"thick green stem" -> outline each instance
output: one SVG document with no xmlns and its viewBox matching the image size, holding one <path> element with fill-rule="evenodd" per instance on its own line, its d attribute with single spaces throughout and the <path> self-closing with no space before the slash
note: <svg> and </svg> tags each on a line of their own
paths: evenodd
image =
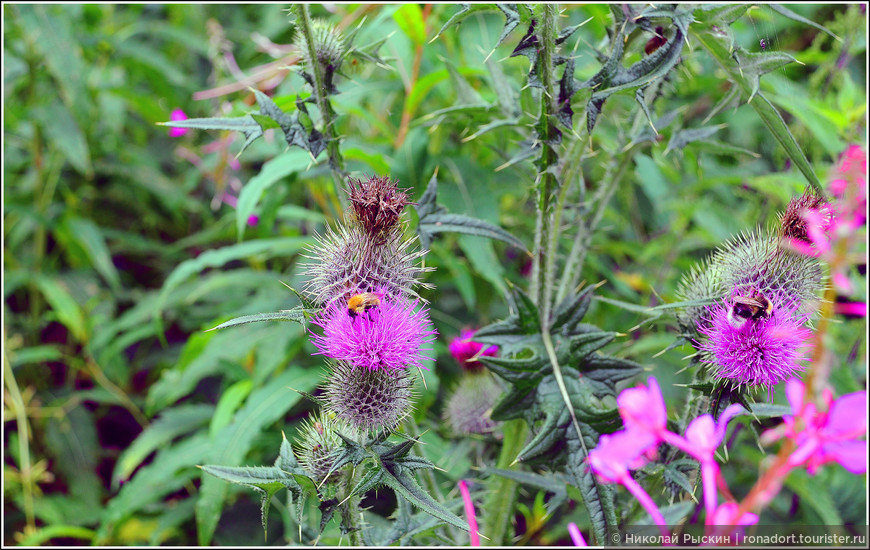
<svg viewBox="0 0 870 550">
<path fill-rule="evenodd" d="M 343 158 L 341 154 L 338 140 L 334 132 L 334 124 L 336 114 L 328 97 L 323 70 L 317 60 L 316 46 L 313 36 L 308 4 L 295 4 L 295 10 L 297 14 L 297 22 L 304 37 L 307 50 L 306 57 L 309 61 L 309 66 L 314 82 L 314 95 L 321 114 L 323 125 L 323 133 L 327 143 L 326 148 L 335 187 L 335 193 L 343 209 L 347 207 L 346 198 L 339 190 L 343 188 L 346 175 Z"/>
<path fill-rule="evenodd" d="M 518 487 L 516 482 L 507 478 L 493 476 L 492 488 L 487 497 L 482 509 L 483 521 L 480 532 L 490 539 L 485 544 L 495 546 L 503 546 L 511 542 L 509 531 L 511 527 Z M 495 468 L 504 469 L 510 468 L 525 445 L 529 429 L 524 420 L 512 420 L 503 425 L 504 438 L 502 448 Z"/>
<path fill-rule="evenodd" d="M 361 498 L 358 496 L 350 496 L 358 480 L 358 474 L 355 468 L 346 478 L 340 498 L 346 501 L 339 507 L 341 517 L 342 525 L 348 532 L 350 546 L 360 546 L 363 544 L 360 518 L 361 514 L 360 505 Z"/>
<path fill-rule="evenodd" d="M 550 121 L 555 119 L 556 109 L 556 96 L 555 81 L 553 77 L 553 62 L 555 50 L 557 6 L 553 4 L 542 4 L 538 6 L 540 30 L 539 39 L 540 43 L 538 73 L 543 88 L 541 95 L 541 108 L 538 124 L 538 135 L 542 149 L 538 164 L 537 191 L 537 211 L 532 280 L 532 295 L 539 309 L 542 322 L 546 326 L 549 314 L 553 280 L 551 259 L 547 255 L 553 229 L 553 218 L 552 197 L 558 190 L 559 182 L 552 171 L 558 161 L 558 155 L 552 144 L 556 137 L 558 131 Z"/>
</svg>

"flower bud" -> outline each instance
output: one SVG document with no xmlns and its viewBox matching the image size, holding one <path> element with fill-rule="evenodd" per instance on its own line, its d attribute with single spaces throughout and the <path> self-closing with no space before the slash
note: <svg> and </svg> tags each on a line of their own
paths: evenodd
<svg viewBox="0 0 870 550">
<path fill-rule="evenodd" d="M 336 430 L 346 437 L 356 437 L 355 431 L 334 415 L 326 414 L 321 411 L 311 415 L 308 419 L 302 422 L 296 442 L 295 453 L 301 466 L 310 473 L 317 483 L 321 483 L 329 475 L 328 482 L 336 482 L 341 476 L 341 471 L 330 472 L 335 460 L 334 451 L 343 447 L 343 442 L 337 434 Z"/>
<path fill-rule="evenodd" d="M 484 371 L 477 373 L 470 373 L 463 377 L 453 393 L 446 402 L 444 413 L 444 419 L 452 431 L 458 435 L 491 433 L 499 423 L 491 419 L 490 415 L 493 408 L 502 392 L 502 388 L 498 381 L 488 372 Z"/>
</svg>

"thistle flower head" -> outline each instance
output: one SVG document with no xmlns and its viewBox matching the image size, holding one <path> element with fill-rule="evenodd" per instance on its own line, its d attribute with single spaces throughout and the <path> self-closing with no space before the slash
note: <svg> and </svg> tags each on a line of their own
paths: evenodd
<svg viewBox="0 0 870 550">
<path fill-rule="evenodd" d="M 314 19 L 311 25 L 312 40 L 317 61 L 323 68 L 335 72 L 339 67 L 346 49 L 346 41 L 339 31 L 332 25 L 322 20 Z M 295 38 L 295 44 L 305 60 L 310 65 L 313 61 L 309 56 L 309 50 L 305 35 L 299 30 Z"/>
<path fill-rule="evenodd" d="M 347 226 L 341 225 L 334 229 L 329 229 L 325 235 L 315 237 L 316 243 L 305 256 L 312 260 L 303 266 L 303 273 L 310 277 L 305 289 L 306 294 L 319 305 L 340 297 L 346 300 L 356 293 L 382 289 L 389 297 L 420 298 L 414 289 L 417 285 L 429 289 L 429 284 L 422 283 L 417 279 L 421 274 L 432 269 L 420 267 L 419 261 L 426 251 L 411 251 L 415 238 L 403 239 L 401 224 L 394 227 L 383 241 L 374 238 L 359 225 Z"/>
<path fill-rule="evenodd" d="M 340 472 L 335 471 L 330 474 L 335 460 L 332 452 L 343 447 L 343 443 L 336 431 L 340 432 L 347 437 L 355 437 L 354 430 L 335 416 L 321 412 L 312 415 L 302 422 L 294 451 L 301 466 L 313 475 L 314 479 L 320 484 L 329 474 L 330 481 L 336 481 L 340 476 Z"/>
<path fill-rule="evenodd" d="M 719 301 L 708 309 L 709 326 L 699 326 L 697 330 L 707 338 L 699 344 L 699 349 L 707 353 L 703 361 L 711 365 L 714 378 L 729 381 L 733 387 L 752 387 L 759 386 L 769 389 L 781 381 L 789 378 L 797 371 L 804 370 L 799 361 L 805 359 L 803 352 L 812 333 L 804 325 L 809 315 L 799 313 L 799 301 L 794 298 L 780 295 L 767 296 L 773 307 L 769 315 L 743 319 L 734 315 L 735 299 L 741 292 L 735 288 L 731 298 Z"/>
<path fill-rule="evenodd" d="M 456 337 L 450 342 L 448 347 L 451 354 L 463 369 L 470 371 L 479 371 L 483 369 L 483 364 L 476 359 L 482 356 L 495 356 L 498 352 L 498 346 L 493 345 L 485 348 L 484 344 L 479 343 L 472 340 L 475 330 L 463 329 L 458 337 Z"/>
<path fill-rule="evenodd" d="M 318 353 L 365 370 L 402 370 L 412 367 L 424 368 L 422 361 L 431 357 L 424 355 L 437 334 L 428 318 L 428 310 L 424 307 L 416 309 L 418 303 L 391 296 L 382 291 L 377 293 L 383 299 L 378 299 L 378 304 L 361 313 L 350 312 L 345 300 L 334 300 L 311 322 L 324 328 L 322 336 L 312 333 L 313 342 L 318 349 Z"/>
<path fill-rule="evenodd" d="M 326 408 L 335 413 L 337 417 L 361 433 L 378 432 L 387 432 L 392 430 L 413 410 L 413 372 L 407 369 L 377 370 L 358 368 L 344 361 L 338 361 L 331 365 L 332 369 L 325 388 Z"/>
<path fill-rule="evenodd" d="M 463 377 L 460 383 L 447 401 L 444 412 L 444 419 L 453 432 L 459 435 L 470 434 L 484 434 L 492 432 L 498 423 L 490 418 L 491 411 L 502 392 L 500 384 L 487 372 L 469 373 Z"/>
<path fill-rule="evenodd" d="M 405 206 L 411 204 L 406 193 L 398 190 L 396 182 L 387 177 L 373 177 L 366 180 L 359 180 L 349 179 L 349 192 L 354 220 L 377 244 L 383 244 L 400 222 L 400 218 Z"/>
</svg>

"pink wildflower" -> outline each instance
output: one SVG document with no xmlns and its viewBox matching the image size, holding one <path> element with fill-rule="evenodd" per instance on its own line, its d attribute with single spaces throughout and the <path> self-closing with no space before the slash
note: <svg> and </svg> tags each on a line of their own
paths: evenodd
<svg viewBox="0 0 870 550">
<path fill-rule="evenodd" d="M 187 117 L 185 113 L 182 109 L 175 109 L 171 112 L 170 121 L 178 121 L 187 120 Z M 176 128 L 174 127 L 169 129 L 169 137 L 179 137 L 186 134 L 191 130 L 188 128 Z"/>
<path fill-rule="evenodd" d="M 655 378 L 650 377 L 648 381 L 649 387 L 639 386 L 635 388 L 626 389 L 621 392 L 617 399 L 620 413 L 628 430 L 636 429 L 649 432 L 657 437 L 666 429 L 667 413 L 663 398 L 658 384 Z"/>
<path fill-rule="evenodd" d="M 464 369 L 472 371 L 481 370 L 484 365 L 476 360 L 481 356 L 495 356 L 498 352 L 498 347 L 493 345 L 484 349 L 484 344 L 472 341 L 475 332 L 474 330 L 464 329 L 459 336 L 453 339 L 448 346 L 450 352 L 456 360 Z"/>
<path fill-rule="evenodd" d="M 458 485 L 463 500 L 465 513 L 467 518 L 470 534 L 470 542 L 471 546 L 480 546 L 480 538 L 478 532 L 478 526 L 474 506 L 467 484 L 465 480 L 459 480 Z"/>
<path fill-rule="evenodd" d="M 820 466 L 830 462 L 838 462 L 850 472 L 858 474 L 866 472 L 867 468 L 866 443 L 860 439 L 867 431 L 867 400 L 864 391 L 848 394 L 834 400 L 829 391 L 826 396 L 827 411 L 819 411 L 813 402 L 804 402 L 805 387 L 801 380 L 793 379 L 786 384 L 786 394 L 794 414 L 784 417 L 785 425 L 784 435 L 794 440 L 797 445 L 787 464 L 791 467 L 805 465 L 811 475 L 815 474 Z"/>
<path fill-rule="evenodd" d="M 579 528 L 575 523 L 572 522 L 568 524 L 568 530 L 573 543 L 575 547 L 586 547 L 588 546 Z"/>
<path fill-rule="evenodd" d="M 754 525 L 758 522 L 759 516 L 750 512 L 746 512 L 738 517 L 739 507 L 737 503 L 731 502 L 725 502 L 718 507 L 713 515 L 712 522 L 709 523 L 713 525 L 734 526 L 743 526 Z"/>
<path fill-rule="evenodd" d="M 384 297 L 378 306 L 355 316 L 349 316 L 345 300 L 334 300 L 311 322 L 324 328 L 323 335 L 313 334 L 313 342 L 319 351 L 315 354 L 322 354 L 337 360 L 345 361 L 354 366 L 374 370 L 403 369 L 411 367 L 425 368 L 422 363 L 423 359 L 433 359 L 422 353 L 432 349 L 424 346 L 430 345 L 437 333 L 431 325 L 426 308 L 415 309 L 418 303 Z"/>
</svg>

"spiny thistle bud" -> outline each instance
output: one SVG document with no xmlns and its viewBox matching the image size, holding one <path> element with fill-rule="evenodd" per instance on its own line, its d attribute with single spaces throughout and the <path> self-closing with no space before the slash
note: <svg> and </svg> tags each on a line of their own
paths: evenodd
<svg viewBox="0 0 870 550">
<path fill-rule="evenodd" d="M 332 371 L 326 385 L 324 396 L 329 410 L 334 412 L 338 417 L 361 433 L 378 432 L 387 432 L 394 429 L 412 409 L 414 377 L 413 371 L 406 369 L 385 369 L 371 370 L 364 368 L 356 368 L 352 365 L 343 361 L 332 363 Z"/>
<path fill-rule="evenodd" d="M 799 302 L 793 297 L 776 295 L 766 297 L 765 309 L 757 309 L 752 300 L 742 300 L 740 291 L 735 288 L 730 299 L 718 302 L 708 309 L 709 326 L 701 326 L 698 331 L 708 338 L 697 346 L 706 354 L 702 360 L 710 365 L 715 379 L 727 381 L 733 387 L 760 387 L 769 389 L 804 368 L 798 363 L 805 358 L 803 352 L 812 333 L 805 325 L 809 315 L 798 313 Z"/>
<path fill-rule="evenodd" d="M 410 204 L 406 192 L 398 190 L 396 183 L 388 177 L 378 177 L 374 176 L 366 180 L 359 180 L 349 179 L 349 194 L 354 218 L 357 224 L 378 244 L 382 244 L 386 241 L 388 236 L 393 236 L 394 230 L 400 222 L 400 217 L 405 206 Z"/>
<path fill-rule="evenodd" d="M 310 71 L 312 65 L 315 61 L 320 66 L 326 80 L 327 89 L 333 91 L 332 80 L 334 73 L 339 70 L 347 49 L 346 41 L 339 31 L 332 25 L 322 20 L 312 20 L 311 32 L 315 55 L 315 59 L 312 59 L 306 38 L 301 29 L 297 31 L 294 42 Z"/>
<path fill-rule="evenodd" d="M 336 481 L 341 475 L 341 471 L 335 471 L 330 474 L 335 458 L 332 452 L 343 447 L 343 443 L 336 431 L 347 437 L 355 437 L 356 433 L 352 428 L 334 416 L 321 411 L 312 415 L 302 423 L 296 445 L 295 452 L 301 466 L 311 474 L 317 483 L 322 483 L 328 474 L 330 483 Z"/>
<path fill-rule="evenodd" d="M 426 308 L 415 309 L 418 303 L 387 297 L 383 291 L 353 296 L 349 302 L 334 300 L 311 322 L 324 328 L 323 335 L 312 334 L 312 339 L 319 353 L 365 370 L 402 370 L 412 367 L 423 368 L 422 359 L 432 359 L 423 353 L 432 349 L 424 347 L 432 342 L 437 333 L 429 322 Z"/>
<path fill-rule="evenodd" d="M 492 409 L 502 392 L 502 388 L 498 381 L 488 372 L 483 371 L 478 373 L 470 373 L 463 377 L 453 393 L 447 401 L 444 412 L 444 419 L 452 431 L 458 435 L 491 433 L 499 423 L 490 418 Z"/>
</svg>

